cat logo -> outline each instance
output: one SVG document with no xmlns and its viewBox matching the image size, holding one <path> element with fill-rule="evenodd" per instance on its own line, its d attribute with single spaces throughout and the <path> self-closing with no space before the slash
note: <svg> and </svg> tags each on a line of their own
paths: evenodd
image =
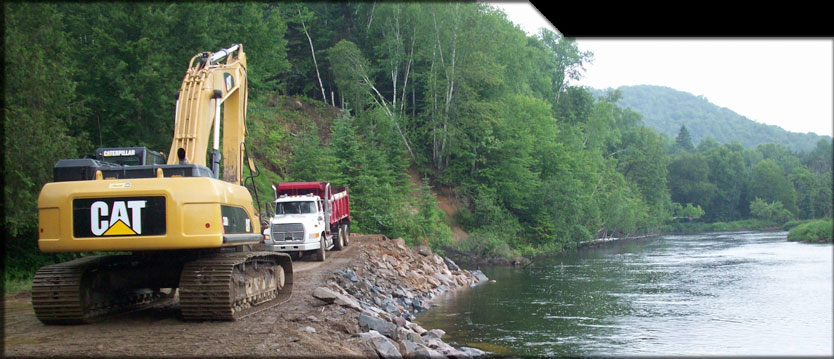
<svg viewBox="0 0 834 359">
<path fill-rule="evenodd" d="M 112 209 L 105 201 L 99 201 L 93 202 L 90 208 L 90 228 L 93 235 L 98 236 L 130 236 L 142 234 L 142 211 L 146 206 L 147 200 L 129 200 L 127 201 L 112 201 Z"/>
</svg>

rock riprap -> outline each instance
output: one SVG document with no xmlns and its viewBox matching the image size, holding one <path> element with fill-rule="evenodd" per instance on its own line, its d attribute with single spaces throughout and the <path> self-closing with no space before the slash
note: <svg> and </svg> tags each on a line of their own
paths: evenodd
<svg viewBox="0 0 834 359">
<path fill-rule="evenodd" d="M 431 252 L 429 248 L 422 246 L 410 249 L 402 238 L 385 240 L 363 248 L 358 260 L 333 274 L 325 286 L 314 289 L 313 296 L 327 303 L 335 304 L 354 311 L 359 327 L 363 332 L 358 336 L 382 358 L 475 358 L 487 355 L 482 350 L 465 347 L 456 348 L 442 341 L 445 331 L 438 329 L 428 330 L 413 322 L 416 315 L 430 308 L 432 299 L 442 293 L 459 288 L 473 286 L 488 280 L 480 271 L 470 272 L 460 268 L 452 261 Z"/>
</svg>

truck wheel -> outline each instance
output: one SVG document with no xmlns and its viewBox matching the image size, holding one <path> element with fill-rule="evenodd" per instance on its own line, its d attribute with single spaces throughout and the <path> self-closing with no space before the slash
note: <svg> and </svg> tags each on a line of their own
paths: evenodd
<svg viewBox="0 0 834 359">
<path fill-rule="evenodd" d="M 320 237 L 320 247 L 317 252 L 317 255 L 316 260 L 319 261 L 325 261 L 326 257 L 326 245 L 325 236 L 322 234 Z"/>
<path fill-rule="evenodd" d="M 344 223 L 342 232 L 344 236 L 344 241 L 343 239 L 344 245 L 346 248 L 349 244 L 349 239 L 350 235 L 349 230 L 349 224 L 345 224 Z"/>
<path fill-rule="evenodd" d="M 342 250 L 344 247 L 344 231 L 343 233 L 344 228 L 340 226 L 339 228 L 338 226 L 338 232 L 334 237 L 334 249 L 337 250 Z"/>
</svg>

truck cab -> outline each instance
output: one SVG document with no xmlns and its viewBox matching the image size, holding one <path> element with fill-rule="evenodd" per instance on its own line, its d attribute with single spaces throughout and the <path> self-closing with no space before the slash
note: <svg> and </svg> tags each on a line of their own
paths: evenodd
<svg viewBox="0 0 834 359">
<path fill-rule="evenodd" d="M 283 195 L 275 201 L 275 214 L 271 220 L 269 226 L 265 231 L 265 244 L 267 250 L 286 252 L 297 258 L 304 252 L 311 251 L 319 251 L 323 246 L 327 251 L 333 247 L 333 239 L 326 235 L 326 224 L 325 219 L 329 216 L 325 212 L 323 202 L 320 197 L 310 194 L 295 196 Z"/>
<path fill-rule="evenodd" d="M 317 260 L 324 261 L 328 249 L 340 250 L 347 246 L 349 239 L 350 221 L 349 202 L 347 188 L 341 188 L 334 192 L 328 182 L 295 182 L 293 183 L 281 183 L 275 188 L 274 215 L 269 221 L 268 226 L 263 232 L 265 248 L 271 251 L 286 252 L 296 259 L 300 258 L 304 253 L 315 253 Z"/>
</svg>

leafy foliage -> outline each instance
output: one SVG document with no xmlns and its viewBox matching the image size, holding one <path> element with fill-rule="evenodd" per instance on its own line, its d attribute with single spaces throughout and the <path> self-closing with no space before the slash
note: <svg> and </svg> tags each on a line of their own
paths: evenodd
<svg viewBox="0 0 834 359">
<path fill-rule="evenodd" d="M 793 216 L 788 210 L 784 208 L 781 202 L 777 200 L 769 203 L 757 197 L 753 202 L 750 203 L 750 212 L 754 217 L 773 222 L 784 223 Z"/>
<path fill-rule="evenodd" d="M 815 242 L 832 242 L 834 239 L 834 222 L 830 219 L 824 219 L 812 221 L 797 226 L 791 229 L 788 234 L 788 240 L 792 241 Z"/>
<path fill-rule="evenodd" d="M 38 3 L 6 3 L 5 8 L 5 21 L 7 29 L 4 36 L 5 48 L 4 64 L 5 72 L 4 101 L 4 202 L 5 214 L 4 225 L 10 236 L 33 235 L 36 226 L 37 198 L 41 187 L 52 179 L 52 166 L 58 159 L 77 156 L 81 147 L 87 145 L 87 133 L 78 128 L 87 108 L 76 96 L 78 83 L 71 78 L 81 70 L 74 59 L 66 54 L 72 49 L 72 38 L 62 27 L 66 20 L 56 4 Z"/>
</svg>

